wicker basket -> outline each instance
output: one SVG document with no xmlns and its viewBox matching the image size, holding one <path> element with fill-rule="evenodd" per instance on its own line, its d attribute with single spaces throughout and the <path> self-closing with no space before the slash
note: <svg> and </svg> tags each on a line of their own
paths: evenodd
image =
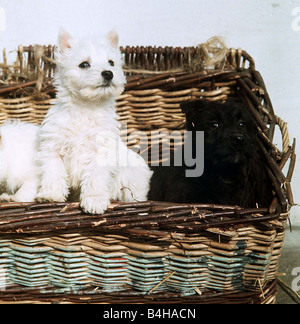
<svg viewBox="0 0 300 324">
<path fill-rule="evenodd" d="M 130 137 L 129 147 L 137 144 L 132 134 L 142 130 L 150 136 L 152 131 L 176 130 L 179 135 L 184 131 L 184 117 L 180 109 L 180 103 L 192 99 L 224 100 L 228 98 L 241 101 L 248 106 L 260 129 L 260 148 L 266 164 L 266 170 L 274 189 L 273 201 L 269 209 L 242 209 L 236 206 L 174 204 L 157 202 L 112 203 L 106 215 L 87 215 L 82 212 L 78 203 L 51 203 L 47 204 L 19 203 L 0 204 L 0 300 L 4 302 L 18 302 L 125 303 L 274 303 L 276 296 L 276 275 L 290 209 L 294 204 L 290 185 L 295 163 L 295 142 L 291 146 L 286 124 L 275 114 L 261 75 L 256 71 L 253 59 L 245 51 L 230 49 L 223 60 L 207 67 L 202 47 L 192 48 L 131 47 L 121 48 L 126 63 L 127 83 L 125 91 L 119 99 L 117 107 L 121 122 L 128 126 L 121 131 L 124 139 Z M 55 66 L 52 46 L 20 47 L 15 65 L 7 66 L 5 54 L 1 68 L 3 85 L 0 89 L 0 123 L 9 118 L 17 118 L 39 124 L 48 110 L 55 102 L 55 91 L 51 83 Z M 282 151 L 271 144 L 277 124 L 282 134 Z M 157 137 L 158 144 L 163 141 L 163 137 Z M 209 50 L 212 54 L 216 48 L 210 46 Z M 282 174 L 286 166 L 287 175 Z"/>
</svg>

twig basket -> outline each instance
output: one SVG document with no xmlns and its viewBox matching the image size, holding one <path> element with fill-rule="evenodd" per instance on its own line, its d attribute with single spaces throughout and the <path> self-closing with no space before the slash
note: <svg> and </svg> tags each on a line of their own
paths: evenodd
<svg viewBox="0 0 300 324">
<path fill-rule="evenodd" d="M 227 51 L 223 59 L 212 65 L 208 65 L 201 46 L 194 48 L 131 47 L 121 48 L 124 57 L 127 82 L 125 91 L 119 99 L 117 107 L 121 123 L 127 126 L 121 131 L 125 140 L 129 137 L 128 146 L 138 145 L 132 134 L 142 131 L 149 136 L 155 131 L 161 134 L 165 131 L 178 131 L 178 136 L 183 133 L 185 125 L 180 103 L 193 99 L 223 100 L 232 99 L 241 101 L 248 106 L 260 129 L 259 142 L 269 179 L 273 186 L 273 201 L 268 209 L 243 209 L 237 206 L 204 205 L 200 203 L 192 205 L 164 203 L 158 202 L 112 203 L 106 215 L 87 215 L 82 212 L 78 203 L 51 203 L 47 204 L 19 203 L 0 204 L 0 300 L 4 302 L 22 302 L 123 303 L 274 303 L 276 296 L 276 275 L 290 209 L 294 204 L 290 185 L 295 164 L 295 140 L 291 146 L 286 124 L 275 114 L 263 80 L 252 59 L 245 51 L 232 49 Z M 42 121 L 47 111 L 55 102 L 55 91 L 51 83 L 55 67 L 54 47 L 23 47 L 19 46 L 16 64 L 8 66 L 4 55 L 4 63 L 0 66 L 2 85 L 0 89 L 0 123 L 9 118 L 17 118 L 38 124 Z M 277 148 L 272 142 L 277 124 L 282 134 L 282 149 Z M 157 143 L 163 143 L 163 136 L 157 136 Z M 217 48 L 210 47 L 211 52 Z"/>
</svg>

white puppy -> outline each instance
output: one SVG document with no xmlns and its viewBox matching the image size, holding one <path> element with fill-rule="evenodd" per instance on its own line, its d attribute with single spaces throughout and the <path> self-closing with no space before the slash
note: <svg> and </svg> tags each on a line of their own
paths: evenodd
<svg viewBox="0 0 300 324">
<path fill-rule="evenodd" d="M 55 79 L 58 100 L 55 106 L 49 110 L 41 127 L 40 138 L 39 156 L 41 175 L 41 185 L 38 197 L 38 201 L 53 201 L 62 202 L 67 199 L 70 189 L 80 190 L 80 198 L 81 206 L 85 212 L 100 214 L 104 212 L 110 203 L 110 199 L 118 199 L 122 201 L 147 200 L 150 178 L 152 173 L 142 158 L 127 149 L 120 139 L 118 118 L 115 107 L 115 100 L 124 90 L 125 77 L 122 68 L 122 60 L 118 45 L 118 35 L 112 31 L 104 38 L 93 40 L 75 40 L 67 31 L 61 30 L 59 36 L 59 47 L 56 54 L 57 68 Z M 117 151 L 119 159 L 130 161 L 129 165 L 123 166 L 114 159 L 107 158 Z"/>
<path fill-rule="evenodd" d="M 37 138 L 39 127 L 32 124 L 23 123 L 19 121 L 15 120 L 6 122 L 0 129 L 0 174 L 1 192 L 0 201 L 33 202 L 37 193 L 39 183 L 37 167 L 35 159 L 37 150 Z"/>
</svg>

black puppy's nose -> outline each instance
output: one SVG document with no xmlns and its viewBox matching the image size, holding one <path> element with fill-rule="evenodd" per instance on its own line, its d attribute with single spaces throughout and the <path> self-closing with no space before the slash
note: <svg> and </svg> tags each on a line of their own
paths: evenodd
<svg viewBox="0 0 300 324">
<path fill-rule="evenodd" d="M 244 136 L 240 135 L 238 135 L 234 137 L 234 141 L 236 145 L 240 145 L 244 143 L 245 139 Z"/>
<path fill-rule="evenodd" d="M 107 81 L 111 81 L 112 80 L 114 76 L 112 71 L 103 71 L 101 74 L 103 78 Z"/>
</svg>

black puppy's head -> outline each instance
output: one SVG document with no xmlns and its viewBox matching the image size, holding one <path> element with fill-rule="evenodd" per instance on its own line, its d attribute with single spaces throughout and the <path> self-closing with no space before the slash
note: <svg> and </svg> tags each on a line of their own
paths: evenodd
<svg viewBox="0 0 300 324">
<path fill-rule="evenodd" d="M 204 131 L 205 141 L 205 160 L 214 165 L 231 164 L 237 165 L 246 163 L 252 155 L 254 151 L 254 145 L 257 134 L 257 128 L 253 119 L 247 108 L 234 102 L 228 102 L 226 103 L 205 101 L 201 100 L 188 102 L 181 104 L 182 110 L 186 115 L 186 127 L 188 131 Z"/>
</svg>

